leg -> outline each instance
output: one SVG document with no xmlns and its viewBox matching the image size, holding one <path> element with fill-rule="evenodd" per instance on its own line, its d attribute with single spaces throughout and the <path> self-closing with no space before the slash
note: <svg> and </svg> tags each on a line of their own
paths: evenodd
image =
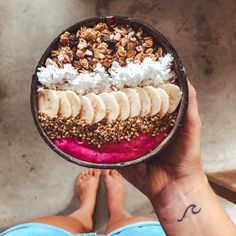
<svg viewBox="0 0 236 236">
<path fill-rule="evenodd" d="M 31 222 L 36 223 L 38 223 L 50 225 L 55 227 L 60 228 L 74 234 L 87 232 L 87 230 L 84 226 L 80 221 L 73 218 L 69 216 L 46 216 L 38 218 L 32 220 Z"/>
<path fill-rule="evenodd" d="M 106 170 L 102 173 L 104 173 L 104 178 L 107 189 L 107 194 L 108 208 L 110 217 L 107 225 L 106 234 L 107 234 L 119 228 L 133 223 L 145 221 L 156 221 L 153 219 L 151 219 L 143 217 L 132 217 L 125 209 L 125 205 L 126 191 L 125 182 L 124 178 L 116 171 L 114 170 Z"/>
<path fill-rule="evenodd" d="M 82 173 L 78 178 L 77 183 L 77 190 L 79 198 L 80 206 L 78 210 L 67 216 L 49 216 L 33 219 L 32 222 L 46 224 L 58 227 L 68 231 L 74 234 L 83 233 L 92 231 L 93 226 L 92 217 L 95 205 L 97 192 L 100 176 L 101 171 L 94 169 L 88 169 Z"/>
</svg>

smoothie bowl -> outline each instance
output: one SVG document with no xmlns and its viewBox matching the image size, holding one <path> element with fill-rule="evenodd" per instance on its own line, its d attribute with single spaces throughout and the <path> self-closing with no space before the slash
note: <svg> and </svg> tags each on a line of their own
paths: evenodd
<svg viewBox="0 0 236 236">
<path fill-rule="evenodd" d="M 34 121 L 39 132 L 48 145 L 58 154 L 69 161 L 79 165 L 97 168 L 116 168 L 137 163 L 156 156 L 169 145 L 174 138 L 178 129 L 182 125 L 188 104 L 188 91 L 185 71 L 176 52 L 169 42 L 161 33 L 144 22 L 126 17 L 114 16 L 92 18 L 79 22 L 65 30 L 52 42 L 39 61 L 32 79 L 31 96 L 31 105 Z"/>
</svg>

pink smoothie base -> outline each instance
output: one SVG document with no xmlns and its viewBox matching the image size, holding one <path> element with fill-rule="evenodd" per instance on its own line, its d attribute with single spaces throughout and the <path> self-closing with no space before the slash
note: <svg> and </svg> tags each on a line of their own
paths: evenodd
<svg viewBox="0 0 236 236">
<path fill-rule="evenodd" d="M 155 148 L 164 140 L 166 132 L 163 132 L 156 136 L 145 135 L 141 135 L 137 138 L 130 141 L 130 142 L 126 141 L 122 141 L 117 143 L 109 143 L 105 144 L 99 149 L 92 145 L 90 145 L 84 142 L 80 141 L 76 138 L 59 139 L 53 140 L 54 145 L 55 145 L 64 152 L 76 158 L 87 162 L 98 163 L 115 163 L 133 160 L 138 158 L 148 153 Z"/>
</svg>

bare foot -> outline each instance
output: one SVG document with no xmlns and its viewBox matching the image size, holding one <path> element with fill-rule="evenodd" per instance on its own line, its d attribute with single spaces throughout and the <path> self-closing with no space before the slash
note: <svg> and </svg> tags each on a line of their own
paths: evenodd
<svg viewBox="0 0 236 236">
<path fill-rule="evenodd" d="M 96 201 L 97 190 L 98 188 L 101 171 L 97 169 L 86 169 L 85 171 L 81 173 L 77 180 L 77 184 L 76 185 L 79 199 L 80 205 L 80 209 L 82 209 L 86 210 L 87 213 L 92 216 L 94 209 Z"/>
<path fill-rule="evenodd" d="M 104 170 L 103 172 L 104 176 L 104 180 L 106 185 L 107 191 L 107 199 L 110 216 L 114 214 L 122 213 L 123 214 L 125 212 L 124 207 L 125 209 L 126 190 L 125 181 L 123 177 L 115 170 Z"/>
</svg>

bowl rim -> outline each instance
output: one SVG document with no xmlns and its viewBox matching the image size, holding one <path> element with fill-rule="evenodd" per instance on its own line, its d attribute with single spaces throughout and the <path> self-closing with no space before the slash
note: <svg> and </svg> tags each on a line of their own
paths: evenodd
<svg viewBox="0 0 236 236">
<path fill-rule="evenodd" d="M 43 139 L 52 150 L 65 159 L 70 162 L 81 166 L 93 168 L 105 169 L 110 168 L 110 169 L 119 168 L 136 164 L 155 157 L 168 147 L 175 138 L 180 128 L 182 127 L 187 110 L 188 106 L 188 88 L 186 72 L 178 55 L 175 49 L 165 36 L 156 29 L 147 23 L 139 19 L 131 18 L 127 16 L 100 16 L 86 19 L 78 22 L 70 26 L 61 32 L 50 44 L 41 57 L 35 69 L 35 71 L 32 77 L 30 99 L 32 116 L 37 129 Z M 46 59 L 50 53 L 54 46 L 56 46 L 59 41 L 60 35 L 66 31 L 73 32 L 78 29 L 82 26 L 91 26 L 100 22 L 104 22 L 108 24 L 116 23 L 120 24 L 125 23 L 129 24 L 135 27 L 140 27 L 146 32 L 151 35 L 154 39 L 160 43 L 162 48 L 166 51 L 170 53 L 174 58 L 173 66 L 175 67 L 175 73 L 177 74 L 177 78 L 178 84 L 182 91 L 182 97 L 178 112 L 177 117 L 175 124 L 172 128 L 167 137 L 154 149 L 148 153 L 136 159 L 132 160 L 125 161 L 117 163 L 94 163 L 78 159 L 64 152 L 55 146 L 51 140 L 48 137 L 42 128 L 38 119 L 37 110 L 37 103 L 36 99 L 37 93 L 37 89 L 39 85 L 37 73 L 39 67 L 44 66 Z"/>
</svg>

